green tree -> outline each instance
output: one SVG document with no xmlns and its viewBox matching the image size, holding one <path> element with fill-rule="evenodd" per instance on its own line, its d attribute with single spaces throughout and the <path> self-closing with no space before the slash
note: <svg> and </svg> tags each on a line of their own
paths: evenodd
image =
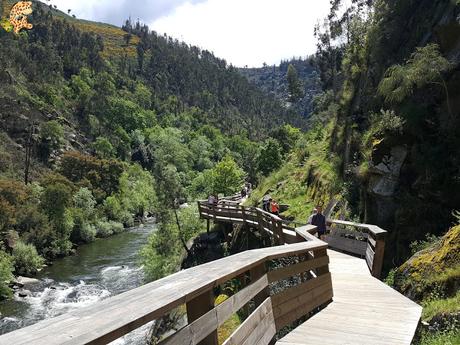
<svg viewBox="0 0 460 345">
<path fill-rule="evenodd" d="M 213 193 L 219 194 L 223 194 L 227 196 L 231 195 L 239 191 L 244 183 L 245 173 L 236 163 L 231 156 L 228 155 L 212 169 L 210 171 L 210 185 L 212 185 L 212 189 Z"/>
<path fill-rule="evenodd" d="M 115 155 L 115 151 L 112 145 L 108 139 L 104 137 L 98 137 L 94 143 L 93 146 L 94 150 L 95 150 L 98 157 L 105 159 L 113 158 Z"/>
<path fill-rule="evenodd" d="M 12 293 L 9 287 L 9 282 L 15 278 L 12 273 L 13 269 L 13 264 L 11 256 L 6 253 L 0 249 L 0 299 L 11 297 Z"/>
<path fill-rule="evenodd" d="M 281 166 L 282 162 L 281 146 L 278 141 L 272 138 L 266 139 L 266 141 L 260 152 L 258 159 L 258 166 L 259 170 L 265 175 L 267 175 L 273 171 Z"/>
<path fill-rule="evenodd" d="M 14 266 L 16 273 L 20 275 L 33 275 L 37 273 L 39 269 L 41 269 L 44 263 L 44 259 L 39 255 L 35 247 L 30 244 L 26 244 L 19 240 L 15 245 L 12 254 Z"/>
<path fill-rule="evenodd" d="M 295 67 L 291 64 L 289 64 L 287 74 L 286 76 L 288 84 L 289 100 L 292 102 L 296 102 L 302 98 L 303 94 L 302 85 L 299 79 L 297 71 Z"/>
<path fill-rule="evenodd" d="M 47 160 L 52 152 L 56 150 L 59 150 L 63 143 L 64 137 L 64 130 L 60 123 L 56 120 L 52 120 L 42 124 L 40 128 L 40 133 L 39 135 L 41 140 L 40 147 L 41 154 L 43 158 Z"/>
<path fill-rule="evenodd" d="M 300 137 L 301 133 L 299 129 L 288 124 L 279 128 L 273 132 L 271 136 L 277 140 L 281 146 L 283 153 L 287 153 L 293 149 L 297 141 Z"/>
</svg>

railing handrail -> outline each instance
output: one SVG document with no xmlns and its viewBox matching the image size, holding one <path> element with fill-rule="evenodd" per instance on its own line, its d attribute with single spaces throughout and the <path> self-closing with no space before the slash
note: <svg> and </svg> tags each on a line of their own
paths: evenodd
<svg viewBox="0 0 460 345">
<path fill-rule="evenodd" d="M 269 233 L 273 234 L 277 243 L 294 243 L 296 241 L 288 231 L 296 232 L 300 236 L 306 239 L 307 235 L 303 236 L 296 231 L 298 228 L 289 227 L 281 218 L 275 215 L 256 207 L 248 207 L 237 205 L 228 206 L 223 204 L 219 205 L 210 205 L 205 201 L 199 201 L 198 203 L 201 216 L 204 218 L 213 219 L 217 221 L 223 220 L 218 218 L 220 213 L 224 217 L 229 217 L 233 221 L 238 220 L 243 223 L 247 223 L 253 226 L 261 224 L 254 224 L 255 221 L 248 222 L 247 216 L 252 212 L 265 217 L 270 217 L 272 221 L 278 225 L 272 229 L 268 229 Z M 382 270 L 385 243 L 386 231 L 375 225 L 358 223 L 348 221 L 328 219 L 326 223 L 354 227 L 370 235 L 367 239 L 367 245 L 360 246 L 358 250 L 352 250 L 351 252 L 363 256 L 373 276 L 379 278 Z M 331 248 L 343 250 L 350 252 L 346 245 L 345 247 L 330 242 Z M 203 214 L 202 210 L 207 210 L 208 217 Z M 309 236 L 308 240 L 315 240 L 314 236 Z M 257 218 L 255 222 L 258 223 Z"/>
<path fill-rule="evenodd" d="M 46 344 L 50 345 L 67 343 L 78 344 L 101 344 L 110 342 L 153 320 L 157 319 L 180 305 L 188 303 L 205 291 L 209 291 L 216 287 L 269 260 L 285 257 L 304 254 L 311 251 L 323 250 L 327 249 L 327 244 L 319 241 L 302 242 L 287 246 L 286 245 L 250 250 L 178 272 L 174 274 L 137 288 L 107 299 L 87 308 L 71 312 L 55 318 L 45 320 L 31 326 L 0 336 L 0 344 Z M 122 314 L 117 315 L 116 310 L 123 310 Z"/>
<path fill-rule="evenodd" d="M 359 223 L 341 220 L 328 219 L 327 222 L 329 223 L 347 226 L 357 227 L 357 228 L 361 229 L 370 234 L 377 239 L 385 237 L 387 233 L 387 231 L 382 229 L 379 227 L 375 225 Z"/>
</svg>

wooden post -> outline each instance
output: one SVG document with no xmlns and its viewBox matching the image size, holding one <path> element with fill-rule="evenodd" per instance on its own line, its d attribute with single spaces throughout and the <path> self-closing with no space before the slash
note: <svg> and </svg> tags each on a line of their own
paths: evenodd
<svg viewBox="0 0 460 345">
<path fill-rule="evenodd" d="M 212 289 L 205 292 L 186 303 L 187 314 L 188 322 L 189 324 L 196 320 L 206 313 L 214 308 L 214 295 Z M 200 342 L 199 341 L 198 345 L 218 345 L 217 329 Z"/>
<path fill-rule="evenodd" d="M 316 275 L 319 276 L 323 275 L 329 272 L 329 268 L 327 264 L 326 266 L 323 266 L 316 269 Z M 318 258 L 320 257 L 327 256 L 327 249 L 320 249 L 315 251 L 314 252 L 314 258 Z"/>
<path fill-rule="evenodd" d="M 385 243 L 385 239 L 381 239 L 377 239 L 375 247 L 375 251 L 372 266 L 372 275 L 377 278 L 380 278 L 383 264 L 384 254 Z"/>
<path fill-rule="evenodd" d="M 243 206 L 241 206 L 241 210 L 242 214 L 243 225 L 247 224 L 246 223 L 246 220 L 245 207 Z"/>
<path fill-rule="evenodd" d="M 283 227 L 282 220 L 275 220 L 275 226 L 279 243 L 281 245 L 286 243 L 284 237 L 283 231 Z"/>
<path fill-rule="evenodd" d="M 249 274 L 250 272 L 250 278 L 251 282 L 255 282 L 267 272 L 266 265 L 265 261 L 263 263 L 250 269 Z M 257 294 L 254 298 L 255 305 L 256 309 L 268 296 L 269 298 L 269 290 L 268 285 L 267 287 Z"/>
</svg>

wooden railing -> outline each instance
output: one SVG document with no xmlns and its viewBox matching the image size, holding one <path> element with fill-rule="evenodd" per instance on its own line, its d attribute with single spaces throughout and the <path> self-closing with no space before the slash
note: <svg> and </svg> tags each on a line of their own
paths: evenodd
<svg viewBox="0 0 460 345">
<path fill-rule="evenodd" d="M 386 231 L 374 225 L 356 223 L 338 220 L 328 220 L 328 232 L 324 239 L 328 243 L 331 248 L 340 250 L 361 256 L 365 259 L 370 271 L 374 277 L 380 278 L 383 262 Z M 198 206 L 201 218 L 212 220 L 216 222 L 228 222 L 244 224 L 253 227 L 257 227 L 262 231 L 270 233 L 273 237 L 276 244 L 289 243 L 295 243 L 297 240 L 296 228 L 290 227 L 281 218 L 257 208 L 241 206 L 237 203 L 230 204 L 226 203 L 215 205 L 210 205 L 204 201 L 199 201 Z M 316 234 L 316 227 L 310 227 L 307 232 L 311 234 Z M 314 239 L 310 235 L 309 240 Z"/>
<path fill-rule="evenodd" d="M 374 277 L 380 278 L 383 263 L 385 243 L 385 239 L 387 232 L 375 225 L 355 223 L 346 221 L 336 220 L 328 220 L 328 233 L 324 239 L 331 248 L 340 250 L 359 255 L 365 258 L 367 264 L 371 272 Z"/>
<path fill-rule="evenodd" d="M 0 344 L 30 344 L 39 345 L 70 344 L 105 344 L 121 337 L 149 322 L 163 316 L 185 304 L 188 324 L 168 338 L 162 340 L 159 344 L 190 344 L 217 345 L 217 332 L 219 327 L 234 314 L 242 309 L 247 310 L 252 309 L 249 315 L 223 344 L 269 345 L 277 331 L 331 301 L 333 296 L 331 276 L 328 266 L 327 245 L 310 234 L 316 228 L 309 226 L 297 229 L 284 226 L 280 218 L 258 209 L 226 204 L 212 207 L 199 203 L 201 216 L 218 220 L 226 216 L 233 220 L 250 224 L 271 235 L 274 242 L 284 245 L 247 251 L 182 271 L 138 288 L 107 299 L 87 308 L 76 311 L 0 336 Z M 215 305 L 216 290 L 231 280 L 238 280 L 243 287 L 219 305 Z M 277 289 L 268 289 L 272 285 L 276 285 Z"/>
</svg>

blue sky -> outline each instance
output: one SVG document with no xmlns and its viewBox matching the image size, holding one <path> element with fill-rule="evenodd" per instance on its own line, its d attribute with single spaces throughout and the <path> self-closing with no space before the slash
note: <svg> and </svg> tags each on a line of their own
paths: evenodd
<svg viewBox="0 0 460 345">
<path fill-rule="evenodd" d="M 65 12 L 69 9 L 79 18 L 106 22 L 120 26 L 126 18 L 139 19 L 161 34 L 166 33 L 175 38 L 214 52 L 218 56 L 237 66 L 260 66 L 264 63 L 271 64 L 279 63 L 281 59 L 308 55 L 315 52 L 315 41 L 313 35 L 313 26 L 327 15 L 329 8 L 329 0 L 52 0 L 48 2 L 56 5 Z"/>
</svg>

